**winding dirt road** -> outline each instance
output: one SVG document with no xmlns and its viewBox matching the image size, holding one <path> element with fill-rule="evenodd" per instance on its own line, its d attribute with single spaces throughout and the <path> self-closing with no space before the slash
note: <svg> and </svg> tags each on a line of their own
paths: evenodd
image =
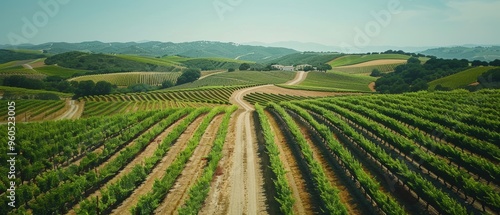
<svg viewBox="0 0 500 215">
<path fill-rule="evenodd" d="M 78 111 L 79 111 L 79 105 L 75 104 L 75 100 L 70 100 L 69 103 L 70 107 L 69 110 L 64 113 L 56 118 L 54 119 L 56 120 L 73 119 Z"/>
<path fill-rule="evenodd" d="M 270 85 L 264 85 L 243 89 L 235 92 L 230 99 L 231 103 L 238 105 L 240 108 L 237 119 L 235 144 L 232 159 L 232 163 L 230 176 L 229 205 L 228 214 L 266 214 L 265 195 L 264 193 L 263 174 L 259 167 L 259 162 L 257 152 L 257 144 L 254 132 L 255 131 L 252 119 L 252 114 L 254 107 L 243 99 L 246 94 L 259 91 L 261 89 L 268 89 L 276 86 Z M 306 72 L 298 72 L 294 79 L 286 83 L 288 85 L 295 85 L 306 79 Z"/>
</svg>

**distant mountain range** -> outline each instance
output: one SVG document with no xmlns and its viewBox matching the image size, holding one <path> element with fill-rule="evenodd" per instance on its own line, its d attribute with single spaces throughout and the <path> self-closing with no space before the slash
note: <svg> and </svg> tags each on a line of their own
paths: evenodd
<svg viewBox="0 0 500 215">
<path fill-rule="evenodd" d="M 230 43 L 203 41 L 179 43 L 165 42 L 159 42 L 155 41 L 139 43 L 134 42 L 120 43 L 117 42 L 107 43 L 96 41 L 91 42 L 71 43 L 60 42 L 48 43 L 37 45 L 26 44 L 14 47 L 9 45 L 0 45 L 0 48 L 8 49 L 42 50 L 46 53 L 51 54 L 58 54 L 71 51 L 75 51 L 110 54 L 122 54 L 159 57 L 167 55 L 176 55 L 190 57 L 215 57 L 235 59 L 250 61 L 261 62 L 279 58 L 291 54 L 299 52 L 288 48 L 243 45 L 235 43 Z"/>
<path fill-rule="evenodd" d="M 422 54 L 435 56 L 439 58 L 450 59 L 467 59 L 472 61 L 475 60 L 488 61 L 492 61 L 496 59 L 500 59 L 500 46 L 492 46 L 486 47 L 480 46 L 472 47 L 458 46 L 456 47 L 451 47 L 437 48 L 431 49 L 421 52 Z"/>
<path fill-rule="evenodd" d="M 259 46 L 276 47 L 281 47 L 288 48 L 296 50 L 303 52 L 345 52 L 344 48 L 337 46 L 332 46 L 309 42 L 308 43 L 293 41 L 287 41 L 285 42 L 266 43 L 258 42 L 254 42 L 244 43 L 247 45 Z M 413 52 L 411 53 L 420 52 L 434 47 L 427 46 L 425 47 L 415 47 L 407 46 L 403 47 L 395 46 L 365 46 L 361 47 L 354 47 L 346 53 L 356 53 L 379 52 L 383 52 L 389 50 L 402 50 L 406 52 Z"/>
<path fill-rule="evenodd" d="M 0 45 L 0 49 L 14 49 L 41 50 L 50 55 L 63 53 L 71 51 L 75 51 L 110 54 L 122 54 L 155 57 L 160 57 L 168 55 L 176 55 L 195 58 L 204 57 L 214 57 L 235 59 L 258 62 L 258 63 L 269 62 L 283 57 L 292 54 L 309 51 L 316 52 L 341 52 L 345 51 L 341 47 L 331 46 L 315 43 L 306 43 L 293 41 L 269 43 L 254 42 L 243 44 L 206 41 L 202 41 L 178 43 L 152 41 L 119 43 L 117 42 L 107 43 L 96 41 L 91 42 L 71 43 L 60 42 L 48 43 L 37 45 L 28 44 L 15 46 L 5 45 Z M 500 46 L 487 46 L 466 45 L 462 46 L 437 48 L 439 47 L 408 47 L 386 46 L 374 46 L 360 47 L 350 50 L 350 52 L 360 53 L 375 52 L 383 52 L 389 50 L 402 50 L 406 52 L 419 53 L 435 56 L 439 58 L 451 59 L 455 58 L 472 60 L 491 61 L 495 59 L 500 59 Z"/>
</svg>

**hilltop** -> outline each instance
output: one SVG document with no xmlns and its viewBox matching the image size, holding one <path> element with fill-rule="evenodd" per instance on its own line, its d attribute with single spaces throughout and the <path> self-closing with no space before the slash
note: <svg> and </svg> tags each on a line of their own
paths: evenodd
<svg viewBox="0 0 500 215">
<path fill-rule="evenodd" d="M 73 51 L 109 54 L 122 54 L 155 57 L 160 57 L 170 55 L 177 55 L 196 58 L 205 57 L 214 57 L 235 59 L 259 62 L 266 60 L 274 59 L 297 52 L 293 49 L 269 47 L 244 45 L 233 43 L 202 41 L 178 43 L 153 41 L 140 43 L 132 42 L 121 43 L 117 42 L 106 43 L 98 41 L 91 42 L 71 43 L 60 42 L 48 43 L 37 45 L 26 44 L 15 47 L 7 45 L 0 46 L 0 48 L 11 49 L 41 50 L 45 53 L 53 55 Z"/>
</svg>

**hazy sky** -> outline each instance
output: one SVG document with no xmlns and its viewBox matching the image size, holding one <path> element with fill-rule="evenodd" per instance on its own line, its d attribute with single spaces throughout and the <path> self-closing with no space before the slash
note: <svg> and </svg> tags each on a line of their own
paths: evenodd
<svg viewBox="0 0 500 215">
<path fill-rule="evenodd" d="M 0 44 L 6 44 L 22 42 L 37 44 L 48 42 L 77 42 L 97 40 L 107 42 L 115 41 L 119 42 L 153 40 L 179 42 L 205 40 L 243 43 L 248 42 L 269 42 L 289 41 L 312 42 L 335 46 L 372 46 L 383 45 L 406 46 L 441 46 L 471 44 L 500 44 L 500 29 L 497 24 L 500 19 L 500 0 L 352 0 L 348 1 L 332 0 L 182 0 L 19 0 L 2 0 L 0 4 Z"/>
</svg>

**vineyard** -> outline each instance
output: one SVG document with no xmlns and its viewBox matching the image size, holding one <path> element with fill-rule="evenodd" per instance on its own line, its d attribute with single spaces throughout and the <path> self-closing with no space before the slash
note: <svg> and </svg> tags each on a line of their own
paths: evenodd
<svg viewBox="0 0 500 215">
<path fill-rule="evenodd" d="M 91 75 L 83 76 L 75 78 L 70 79 L 70 81 L 86 81 L 91 80 L 95 82 L 102 81 L 106 81 L 118 86 L 128 86 L 136 84 L 146 84 L 154 86 L 159 86 L 165 81 L 171 81 L 172 83 L 176 83 L 177 79 L 181 74 L 180 72 L 130 72 L 126 73 L 115 73 L 111 74 Z"/>
<path fill-rule="evenodd" d="M 171 89 L 186 89 L 203 87 L 212 86 L 226 86 L 249 85 L 272 84 L 282 84 L 294 78 L 295 74 L 294 72 L 274 71 L 270 72 L 254 71 L 239 71 L 237 72 L 230 72 L 213 75 L 203 79 L 198 80 L 194 82 L 174 87 Z"/>
<path fill-rule="evenodd" d="M 391 72 L 393 72 L 397 66 L 402 65 L 401 63 L 396 63 L 394 64 L 385 64 L 381 65 L 365 66 L 353 66 L 337 67 L 333 68 L 334 71 L 347 73 L 348 74 L 370 75 L 373 70 L 376 69 L 384 73 Z"/>
<path fill-rule="evenodd" d="M 376 80 L 376 78 L 368 76 L 363 76 L 357 75 L 347 74 L 340 72 L 308 72 L 307 78 L 303 82 L 298 85 L 290 86 L 280 85 L 278 86 L 294 89 L 299 89 L 319 91 L 337 91 L 360 92 L 370 92 L 368 85 L 372 82 Z"/>
<path fill-rule="evenodd" d="M 218 106 L 218 104 L 195 102 L 185 102 L 169 101 L 151 100 L 149 101 L 127 101 L 105 102 L 94 102 L 90 101 L 85 103 L 85 107 L 83 113 L 81 117 L 85 118 L 97 116 L 107 116 L 114 115 L 118 114 L 131 113 L 139 111 L 154 111 L 170 109 L 190 107 L 213 107 Z"/>
<path fill-rule="evenodd" d="M 371 55 L 349 55 L 340 57 L 333 60 L 328 63 L 329 64 L 333 67 L 337 67 L 344 66 L 353 65 L 367 62 L 371 61 L 388 59 L 395 60 L 393 59 L 402 60 L 407 60 L 411 57 L 407 55 L 397 54 L 375 54 Z M 424 58 L 421 59 L 424 60 Z"/>
<path fill-rule="evenodd" d="M 84 97 L 81 101 L 90 102 L 112 102 L 131 101 L 135 102 L 148 101 L 166 101 L 189 102 L 199 102 L 221 104 L 228 104 L 229 98 L 234 91 L 248 87 L 249 86 L 239 85 L 241 86 L 223 87 L 215 87 L 198 89 L 186 90 L 158 91 L 146 93 L 115 94 L 102 96 L 92 96 Z"/>
<path fill-rule="evenodd" d="M 255 133 L 258 145 L 264 153 L 258 162 L 264 170 L 265 203 L 269 213 L 298 214 L 322 213 L 333 214 L 365 214 L 369 213 L 392 214 L 492 214 L 500 209 L 499 180 L 500 142 L 499 91 L 485 90 L 474 93 L 459 91 L 440 93 L 415 93 L 400 95 L 366 95 L 333 97 L 316 99 L 260 93 L 249 94 L 244 98 L 255 105 Z M 227 161 L 220 163 L 228 155 L 224 148 L 235 143 L 228 137 L 235 106 L 183 107 L 174 103 L 143 98 L 142 102 L 121 101 L 107 102 L 87 102 L 85 118 L 74 121 L 62 121 L 22 124 L 18 125 L 19 150 L 25 153 L 17 158 L 24 168 L 17 176 L 18 209 L 12 210 L 2 207 L 0 214 L 65 214 L 94 214 L 98 211 L 105 214 L 163 214 L 167 213 L 192 214 L 207 210 L 206 202 L 215 188 L 213 181 L 220 173 L 220 168 L 229 169 Z M 17 107 L 21 110 L 26 106 L 45 105 L 47 110 L 57 109 L 62 103 L 41 104 L 44 101 L 31 101 Z M 0 187 L 5 190 L 9 181 L 2 177 Z M 6 193 L 1 193 L 1 204 L 6 206 Z M 0 172 L 5 175 L 8 169 L 2 165 Z M 5 154 L 0 154 L 0 159 L 6 160 Z"/>
<path fill-rule="evenodd" d="M 28 100 L 21 102 L 15 107 L 17 108 L 16 115 L 16 120 L 20 122 L 46 120 L 53 119 L 60 114 L 65 111 L 66 107 L 65 101 L 60 100 L 60 101 L 35 100 L 34 100 Z M 4 122 L 7 121 L 8 114 L 7 103 L 3 102 L 0 105 L 1 110 L 0 113 L 0 122 Z"/>
</svg>

